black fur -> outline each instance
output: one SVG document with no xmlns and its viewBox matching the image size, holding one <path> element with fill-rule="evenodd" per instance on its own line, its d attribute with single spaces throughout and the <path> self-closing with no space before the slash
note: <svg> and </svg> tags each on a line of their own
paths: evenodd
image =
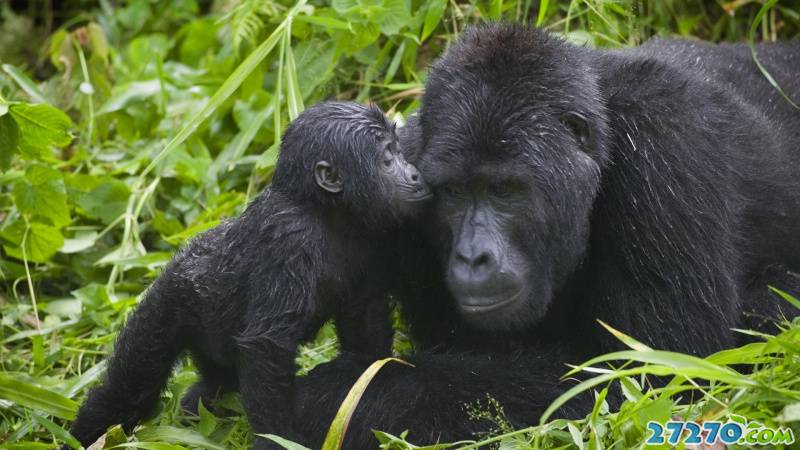
<svg viewBox="0 0 800 450">
<path fill-rule="evenodd" d="M 343 348 L 376 356 L 390 353 L 392 333 L 386 300 L 390 265 L 395 260 L 393 230 L 414 213 L 415 208 L 397 203 L 408 189 L 427 190 L 414 167 L 406 164 L 397 146 L 394 127 L 377 108 L 348 103 L 324 103 L 306 110 L 285 132 L 272 186 L 255 199 L 243 214 L 198 237 L 179 252 L 152 286 L 118 337 L 104 382 L 90 392 L 70 432 L 86 447 L 111 425 L 121 423 L 128 432 L 152 410 L 179 354 L 189 350 L 202 376 L 184 399 L 184 406 L 191 411 L 202 398 L 207 406 L 220 391 L 240 390 L 247 416 L 256 433 L 271 433 L 296 439 L 300 437 L 292 427 L 292 395 L 297 344 L 312 338 L 325 319 L 335 316 Z M 317 186 L 313 174 L 317 162 L 326 161 L 339 170 L 343 184 L 342 192 L 330 193 Z M 255 448 L 271 446 L 264 439 L 256 439 Z"/>
<path fill-rule="evenodd" d="M 794 316 L 798 312 L 767 292 L 767 283 L 800 294 L 800 181 L 800 112 L 784 99 L 758 70 L 746 45 L 656 39 L 635 49 L 604 51 L 577 47 L 540 30 L 492 23 L 469 31 L 431 68 L 418 124 L 404 131 L 415 162 L 437 194 L 430 223 L 431 247 L 420 247 L 419 276 L 400 300 L 415 343 L 431 350 L 410 359 L 417 367 L 396 366 L 379 375 L 362 400 L 347 438 L 347 449 L 375 448 L 369 428 L 393 431 L 411 430 L 410 438 L 426 445 L 438 438 L 463 439 L 486 425 L 472 423 L 457 405 L 492 395 L 505 405 L 507 418 L 516 425 L 536 423 L 544 407 L 568 386 L 556 384 L 567 363 L 578 363 L 593 355 L 618 349 L 622 345 L 594 321 L 598 318 L 656 348 L 706 355 L 739 342 L 732 328 L 759 326 L 765 317 Z M 301 384 L 299 421 L 314 444 L 364 361 L 346 355 L 312 372 Z M 800 102 L 800 41 L 757 45 L 758 56 L 790 97 Z M 588 413 L 588 396 L 569 405 L 561 414 Z"/>
</svg>

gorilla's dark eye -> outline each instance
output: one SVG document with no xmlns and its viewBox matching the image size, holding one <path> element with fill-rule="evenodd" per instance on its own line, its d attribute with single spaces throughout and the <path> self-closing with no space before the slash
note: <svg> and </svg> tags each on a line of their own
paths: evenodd
<svg viewBox="0 0 800 450">
<path fill-rule="evenodd" d="M 507 198 L 511 196 L 515 193 L 516 189 L 512 184 L 506 183 L 501 183 L 497 184 L 494 184 L 489 187 L 489 190 L 492 195 L 499 198 Z"/>
<path fill-rule="evenodd" d="M 570 131 L 573 134 L 584 151 L 589 151 L 588 147 L 590 131 L 586 118 L 580 114 L 575 112 L 569 112 L 561 115 L 561 121 Z"/>
<path fill-rule="evenodd" d="M 453 184 L 454 185 L 446 185 L 441 187 L 441 192 L 447 195 L 454 196 L 459 196 L 463 195 L 466 191 L 465 187 L 461 185 L 457 185 Z"/>
</svg>

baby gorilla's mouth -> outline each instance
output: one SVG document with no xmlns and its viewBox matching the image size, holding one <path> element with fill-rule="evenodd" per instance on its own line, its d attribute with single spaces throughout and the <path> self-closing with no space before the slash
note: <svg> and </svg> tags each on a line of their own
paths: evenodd
<svg viewBox="0 0 800 450">
<path fill-rule="evenodd" d="M 411 202 L 411 203 L 424 201 L 432 198 L 433 196 L 431 189 L 424 185 L 420 185 L 414 189 L 402 189 L 403 199 L 406 202 Z"/>
<path fill-rule="evenodd" d="M 408 202 L 413 202 L 411 203 L 424 201 L 432 198 L 434 196 L 433 195 L 430 191 L 426 191 L 418 194 L 414 196 L 410 196 L 405 200 Z"/>
<path fill-rule="evenodd" d="M 517 292 L 507 296 L 502 294 L 491 297 L 476 297 L 464 295 L 459 297 L 459 304 L 463 312 L 470 314 L 479 314 L 494 311 L 505 307 L 514 303 L 522 297 L 525 290 L 523 285 Z"/>
</svg>

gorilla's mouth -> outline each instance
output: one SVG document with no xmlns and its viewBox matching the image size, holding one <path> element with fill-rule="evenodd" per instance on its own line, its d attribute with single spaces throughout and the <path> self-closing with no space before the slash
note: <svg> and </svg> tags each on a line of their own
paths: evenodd
<svg viewBox="0 0 800 450">
<path fill-rule="evenodd" d="M 486 297 L 480 297 L 462 296 L 459 300 L 460 307 L 465 313 L 472 314 L 482 314 L 500 309 L 514 303 L 522 297 L 526 287 L 523 286 L 516 292 L 508 296 L 500 295 L 488 298 Z"/>
</svg>

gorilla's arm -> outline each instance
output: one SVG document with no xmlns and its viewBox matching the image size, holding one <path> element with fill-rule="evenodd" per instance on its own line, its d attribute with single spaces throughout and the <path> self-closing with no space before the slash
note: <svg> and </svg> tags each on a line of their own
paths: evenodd
<svg viewBox="0 0 800 450">
<path fill-rule="evenodd" d="M 557 347 L 544 350 L 529 350 L 500 354 L 452 353 L 422 353 L 406 359 L 415 367 L 394 363 L 386 364 L 371 382 L 351 421 L 343 448 L 354 450 L 376 448 L 376 441 L 371 430 L 376 429 L 397 435 L 409 429 L 408 439 L 418 445 L 466 439 L 496 429 L 497 425 L 484 420 L 471 420 L 467 406 L 477 406 L 479 410 L 494 412 L 487 404 L 487 396 L 496 400 L 506 421 L 516 427 L 537 425 L 540 413 L 562 392 L 574 384 L 573 380 L 559 382 L 559 378 L 569 370 L 563 363 L 565 356 Z M 346 394 L 359 375 L 374 361 L 370 358 L 352 354 L 343 354 L 335 360 L 317 367 L 306 376 L 296 378 L 296 413 L 297 427 L 308 439 L 303 443 L 311 448 L 319 448 L 334 416 Z M 569 402 L 557 413 L 561 417 L 578 417 L 591 409 L 592 399 L 586 394 Z"/>
</svg>

